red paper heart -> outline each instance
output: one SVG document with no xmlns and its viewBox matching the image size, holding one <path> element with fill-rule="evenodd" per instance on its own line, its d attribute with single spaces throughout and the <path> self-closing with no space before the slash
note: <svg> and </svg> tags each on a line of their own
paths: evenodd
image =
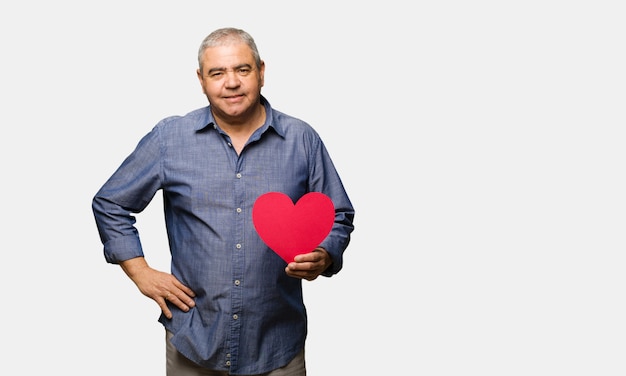
<svg viewBox="0 0 626 376">
<path fill-rule="evenodd" d="M 254 204 L 252 211 L 253 223 L 257 232 L 266 245 L 270 248 L 288 263 L 293 261 L 294 257 L 299 254 L 307 253 L 314 250 L 326 237 L 332 228 L 335 217 L 334 205 L 330 198 L 324 194 L 317 192 L 310 192 L 300 198 L 295 205 L 288 195 L 278 192 L 269 192 L 258 197 Z"/>
</svg>

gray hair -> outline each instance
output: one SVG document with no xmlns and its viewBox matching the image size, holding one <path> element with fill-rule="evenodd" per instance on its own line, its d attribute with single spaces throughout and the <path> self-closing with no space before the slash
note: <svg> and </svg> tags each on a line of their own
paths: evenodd
<svg viewBox="0 0 626 376">
<path fill-rule="evenodd" d="M 198 58 L 199 68 L 202 69 L 202 55 L 207 48 L 219 46 L 223 46 L 242 42 L 248 45 L 251 50 L 257 68 L 261 68 L 261 58 L 254 40 L 250 34 L 240 29 L 229 27 L 217 29 L 204 38 L 200 46 L 198 52 Z"/>
</svg>

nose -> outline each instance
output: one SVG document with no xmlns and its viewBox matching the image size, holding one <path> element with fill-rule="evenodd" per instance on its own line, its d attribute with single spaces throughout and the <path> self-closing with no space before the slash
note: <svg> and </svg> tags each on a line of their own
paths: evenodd
<svg viewBox="0 0 626 376">
<path fill-rule="evenodd" d="M 240 80 L 238 74 L 233 70 L 227 70 L 225 73 L 225 85 L 228 87 L 235 87 L 239 86 L 240 82 Z"/>
</svg>

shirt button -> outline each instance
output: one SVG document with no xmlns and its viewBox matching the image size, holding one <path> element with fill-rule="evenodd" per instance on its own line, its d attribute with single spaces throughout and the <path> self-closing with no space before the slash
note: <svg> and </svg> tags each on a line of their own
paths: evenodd
<svg viewBox="0 0 626 376">
<path fill-rule="evenodd" d="M 230 147 L 232 147 L 232 144 L 229 142 L 226 144 Z"/>
<path fill-rule="evenodd" d="M 237 320 L 238 319 L 238 315 L 236 314 L 234 314 L 233 317 L 234 320 Z"/>
<path fill-rule="evenodd" d="M 237 213 L 241 213 L 242 211 L 242 209 L 240 208 L 238 208 L 236 209 Z"/>
<path fill-rule="evenodd" d="M 241 244 L 237 244 L 236 247 L 237 249 L 241 249 L 242 247 L 242 245 Z"/>
<path fill-rule="evenodd" d="M 237 178 L 241 178 L 242 176 L 242 174 L 241 173 L 237 173 L 236 176 Z"/>
<path fill-rule="evenodd" d="M 235 280 L 234 283 L 237 287 L 238 286 L 240 285 L 240 280 Z"/>
<path fill-rule="evenodd" d="M 230 366 L 231 364 L 231 362 L 230 361 L 226 361 L 226 366 Z"/>
</svg>

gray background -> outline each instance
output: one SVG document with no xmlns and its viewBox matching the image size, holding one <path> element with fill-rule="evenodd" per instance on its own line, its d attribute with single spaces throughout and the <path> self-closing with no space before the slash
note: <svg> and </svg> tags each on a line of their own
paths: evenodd
<svg viewBox="0 0 626 376">
<path fill-rule="evenodd" d="M 4 2 L 0 9 L 2 127 L 0 131 L 3 269 L 0 293 L 3 347 L 1 374 L 164 375 L 164 334 L 157 321 L 158 305 L 143 296 L 117 266 L 105 264 L 90 207 L 92 196 L 146 132 L 163 117 L 207 105 L 195 76 L 197 47 L 206 34 L 221 26 L 242 27 L 254 36 L 267 67 L 264 94 L 276 108 L 310 122 L 325 140 L 358 212 L 353 241 L 346 254 L 344 270 L 335 277 L 304 284 L 310 322 L 307 356 L 309 375 L 625 375 L 624 232 L 625 91 L 624 14 L 617 1 L 462 1 L 292 2 L 127 1 L 87 2 L 63 1 Z M 168 258 L 159 197 L 138 219 L 149 263 L 167 270 Z"/>
</svg>

